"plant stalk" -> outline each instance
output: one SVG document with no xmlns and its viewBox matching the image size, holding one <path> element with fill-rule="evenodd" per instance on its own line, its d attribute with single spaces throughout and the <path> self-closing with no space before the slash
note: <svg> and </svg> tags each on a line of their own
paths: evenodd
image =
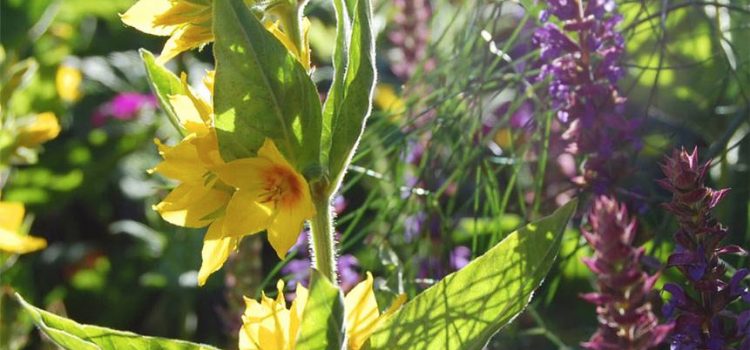
<svg viewBox="0 0 750 350">
<path fill-rule="evenodd" d="M 336 268 L 336 261 L 334 237 L 332 218 L 332 209 L 328 196 L 322 196 L 320 197 L 314 196 L 314 202 L 316 213 L 310 223 L 311 232 L 310 236 L 313 259 L 313 266 L 334 285 L 338 284 Z"/>
</svg>

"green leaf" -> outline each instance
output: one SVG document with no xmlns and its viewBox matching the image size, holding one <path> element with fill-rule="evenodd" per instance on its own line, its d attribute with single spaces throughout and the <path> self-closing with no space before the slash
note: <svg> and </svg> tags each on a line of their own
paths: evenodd
<svg viewBox="0 0 750 350">
<path fill-rule="evenodd" d="M 341 0 L 335 0 L 334 4 L 337 20 L 337 45 L 333 56 L 334 78 L 325 105 L 323 116 L 322 159 L 327 166 L 332 183 L 329 191 L 335 191 L 341 181 L 361 136 L 371 109 L 372 96 L 376 79 L 374 40 L 371 27 L 372 10 L 370 0 L 347 0 L 345 8 Z M 353 16 L 351 29 L 345 27 L 350 15 Z M 349 45 L 345 45 L 348 37 L 350 40 Z"/>
<path fill-rule="evenodd" d="M 416 297 L 385 322 L 371 338 L 371 349 L 482 349 L 493 334 L 513 320 L 529 303 L 534 291 L 542 282 L 557 256 L 564 230 L 576 207 L 576 201 L 571 201 L 551 215 L 529 224 L 509 235 L 497 245 L 459 271 L 449 275 Z"/>
<path fill-rule="evenodd" d="M 23 86 L 37 70 L 38 66 L 37 62 L 33 58 L 29 58 L 15 64 L 10 67 L 8 72 L 1 82 L 0 89 L 0 106 L 7 107 L 7 103 L 15 91 Z"/>
<path fill-rule="evenodd" d="M 318 93 L 312 81 L 300 63 L 273 35 L 269 33 L 241 0 L 216 0 L 214 4 L 214 21 L 216 72 L 214 104 L 217 132 L 221 153 L 226 161 L 255 155 L 266 138 L 272 139 L 287 159 L 305 173 L 320 163 L 321 107 Z"/>
<path fill-rule="evenodd" d="M 156 62 L 154 55 L 146 49 L 140 49 L 141 57 L 144 63 L 150 85 L 153 91 L 157 97 L 163 110 L 177 130 L 183 133 L 184 129 L 179 122 L 179 118 L 170 102 L 169 97 L 173 95 L 182 94 L 186 93 L 184 87 L 179 78 L 166 68 Z"/>
<path fill-rule="evenodd" d="M 301 349 L 319 349 L 323 350 L 332 349 L 343 349 L 345 344 L 344 313 L 344 300 L 340 289 L 334 285 L 317 270 L 312 269 L 310 291 L 303 315 L 303 320 L 296 348 Z"/>
<path fill-rule="evenodd" d="M 25 301 L 20 295 L 15 294 L 19 302 L 31 317 L 37 328 L 47 336 L 50 340 L 63 349 L 76 350 L 101 350 L 108 349 L 117 350 L 138 349 L 161 350 L 219 350 L 207 345 L 191 343 L 185 341 L 143 336 L 133 333 L 114 330 L 101 327 L 79 324 L 73 321 L 37 308 Z"/>
</svg>

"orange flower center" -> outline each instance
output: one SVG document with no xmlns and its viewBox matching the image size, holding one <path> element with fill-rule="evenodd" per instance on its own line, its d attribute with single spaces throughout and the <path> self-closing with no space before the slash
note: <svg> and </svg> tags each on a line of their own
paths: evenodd
<svg viewBox="0 0 750 350">
<path fill-rule="evenodd" d="M 264 173 L 264 191 L 261 197 L 261 202 L 268 203 L 273 202 L 275 208 L 278 208 L 279 204 L 286 207 L 292 206 L 298 202 L 302 195 L 302 184 L 292 170 L 282 166 L 273 166 Z"/>
</svg>

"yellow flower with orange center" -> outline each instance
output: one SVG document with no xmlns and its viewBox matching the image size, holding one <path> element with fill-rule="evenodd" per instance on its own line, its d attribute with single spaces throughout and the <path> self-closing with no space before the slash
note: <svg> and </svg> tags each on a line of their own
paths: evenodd
<svg viewBox="0 0 750 350">
<path fill-rule="evenodd" d="M 221 235 L 210 237 L 218 242 L 225 242 L 235 237 L 258 233 L 264 230 L 268 232 L 268 240 L 281 259 L 296 241 L 301 232 L 305 221 L 313 216 L 315 211 L 311 198 L 309 186 L 305 178 L 284 158 L 271 139 L 267 139 L 257 153 L 257 157 L 238 159 L 212 169 L 222 182 L 236 189 L 226 208 L 224 216 L 225 222 Z"/>
<path fill-rule="evenodd" d="M 295 350 L 303 318 L 303 312 L 308 299 L 309 291 L 301 285 L 297 285 L 295 299 L 292 303 L 291 308 L 287 310 L 283 295 L 283 282 L 279 281 L 277 285 L 278 294 L 275 300 L 262 295 L 260 302 L 252 299 L 245 298 L 246 310 L 242 317 L 243 325 L 239 333 L 239 350 Z M 344 298 L 347 350 L 358 350 L 363 348 L 369 338 L 381 323 L 396 311 L 405 302 L 405 296 L 399 297 L 387 311 L 381 314 L 379 310 L 373 290 L 373 276 L 368 272 L 367 278 L 352 289 Z M 318 320 L 309 320 L 315 322 Z"/>
<path fill-rule="evenodd" d="M 0 251 L 16 254 L 24 254 L 45 248 L 47 245 L 46 240 L 40 238 L 27 235 L 21 232 L 23 221 L 25 214 L 25 209 L 23 203 L 9 202 L 0 202 Z"/>
<path fill-rule="evenodd" d="M 265 140 L 256 157 L 240 159 L 225 163 L 221 157 L 215 130 L 212 125 L 213 119 L 213 109 L 209 103 L 195 96 L 183 75 L 182 80 L 185 93 L 169 96 L 169 102 L 178 117 L 178 121 L 188 134 L 180 143 L 170 147 L 156 141 L 164 161 L 151 170 L 180 183 L 164 199 L 153 208 L 167 221 L 178 226 L 197 228 L 208 226 L 202 251 L 202 264 L 198 274 L 198 282 L 202 286 L 211 274 L 220 268 L 236 248 L 242 237 L 266 230 L 271 244 L 281 258 L 296 241 L 306 220 L 312 217 L 314 210 L 307 182 L 284 157 L 270 139 Z M 210 90 L 213 75 L 209 73 L 204 82 Z"/>
</svg>

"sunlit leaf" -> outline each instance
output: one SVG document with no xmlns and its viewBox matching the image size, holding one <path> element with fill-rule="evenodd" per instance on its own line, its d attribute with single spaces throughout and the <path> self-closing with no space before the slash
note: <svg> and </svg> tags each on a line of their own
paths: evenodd
<svg viewBox="0 0 750 350">
<path fill-rule="evenodd" d="M 305 173 L 319 164 L 319 157 L 321 126 L 321 107 L 318 93 L 306 71 L 299 62 L 256 18 L 241 0 L 216 0 L 214 10 L 214 21 L 216 70 L 214 102 L 217 132 L 222 154 L 226 161 L 238 158 L 255 156 L 266 137 L 272 139 L 289 161 Z"/>
<path fill-rule="evenodd" d="M 311 274 L 310 291 L 303 315 L 302 327 L 297 342 L 297 349 L 319 349 L 323 350 L 330 349 L 343 349 L 345 335 L 344 322 L 344 301 L 340 290 L 317 271 L 313 269 Z"/>
<path fill-rule="evenodd" d="M 323 116 L 322 156 L 324 163 L 328 163 L 328 170 L 334 185 L 331 189 L 335 189 L 340 181 L 361 136 L 366 120 L 370 113 L 372 97 L 376 75 L 373 34 L 371 28 L 371 5 L 369 0 L 348 0 L 345 5 L 341 0 L 336 0 L 334 4 L 337 16 L 337 45 L 333 56 L 334 78 L 325 105 Z M 351 28 L 346 28 L 350 17 L 352 24 Z M 350 42 L 346 46 L 346 38 L 350 38 Z"/>
<path fill-rule="evenodd" d="M 529 224 L 512 233 L 494 247 L 459 271 L 451 274 L 413 299 L 384 324 L 371 338 L 372 349 L 482 349 L 493 334 L 513 320 L 529 303 L 534 291 L 543 281 L 558 254 L 564 230 L 576 207 L 576 201 L 571 201 L 551 215 Z"/>
<path fill-rule="evenodd" d="M 185 89 L 179 78 L 161 65 L 157 64 L 154 55 L 147 50 L 141 48 L 140 53 L 144 62 L 150 86 L 157 97 L 163 110 L 177 129 L 181 131 L 182 127 L 178 121 L 180 121 L 170 101 L 169 97 L 173 95 L 186 94 Z"/>
<path fill-rule="evenodd" d="M 191 343 L 185 341 L 143 336 L 134 333 L 119 331 L 101 327 L 79 324 L 73 321 L 37 308 L 25 301 L 20 295 L 16 294 L 18 301 L 28 313 L 39 330 L 45 334 L 51 341 L 63 349 L 76 350 L 100 350 L 109 349 L 114 350 L 133 349 L 168 350 L 219 350 L 207 345 Z"/>
</svg>

